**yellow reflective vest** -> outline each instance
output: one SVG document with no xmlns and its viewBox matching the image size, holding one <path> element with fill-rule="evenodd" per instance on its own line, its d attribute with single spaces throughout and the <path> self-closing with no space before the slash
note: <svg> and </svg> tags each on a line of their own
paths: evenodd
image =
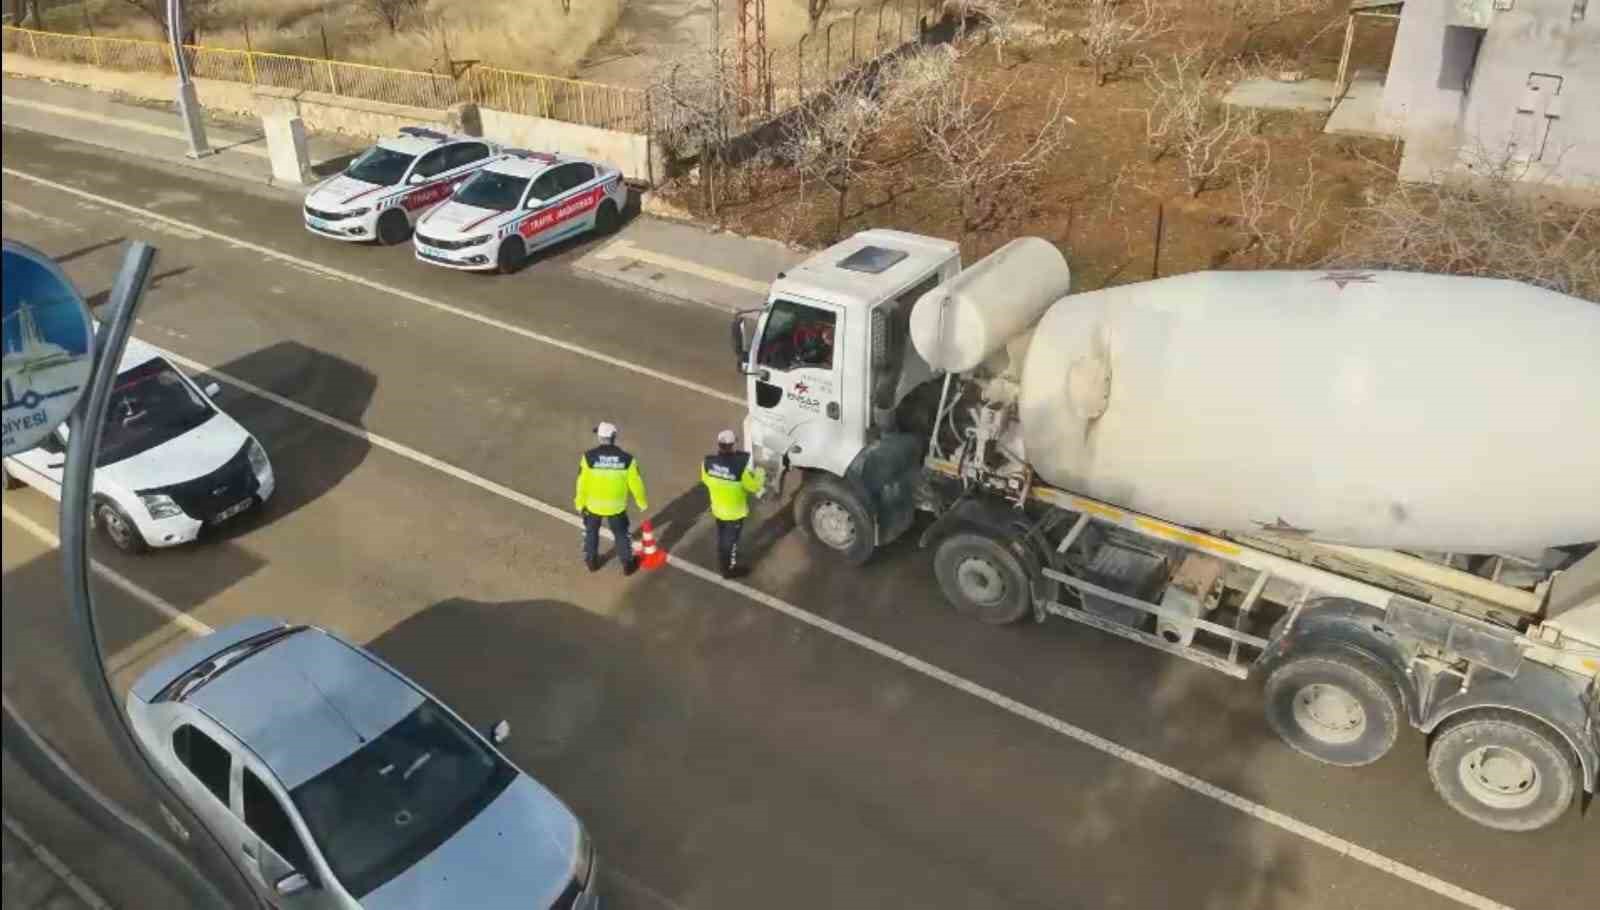
<svg viewBox="0 0 1600 910">
<path fill-rule="evenodd" d="M 614 445 L 602 445 L 588 451 L 581 457 L 574 502 L 575 509 L 604 517 L 620 514 L 626 510 L 630 491 L 639 510 L 648 510 L 646 492 L 636 459 L 629 453 Z"/>
<path fill-rule="evenodd" d="M 721 521 L 735 521 L 744 519 L 749 515 L 748 494 L 760 492 L 765 482 L 764 470 L 750 467 L 750 454 L 745 452 L 709 455 L 703 461 L 700 481 L 707 487 L 713 516 Z"/>
</svg>

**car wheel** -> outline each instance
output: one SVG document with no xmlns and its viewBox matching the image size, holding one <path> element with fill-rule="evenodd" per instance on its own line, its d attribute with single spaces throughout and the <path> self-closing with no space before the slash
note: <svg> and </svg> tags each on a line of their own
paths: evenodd
<svg viewBox="0 0 1600 910">
<path fill-rule="evenodd" d="M 376 227 L 376 236 L 379 243 L 385 246 L 392 246 L 401 243 L 407 239 L 411 233 L 410 226 L 405 214 L 398 209 L 391 209 L 383 214 L 378 220 Z"/>
<path fill-rule="evenodd" d="M 105 499 L 100 499 L 95 503 L 92 516 L 95 525 L 112 545 L 124 553 L 136 554 L 146 551 L 149 547 L 134 522 L 114 503 Z"/>
<path fill-rule="evenodd" d="M 1553 824 L 1567 812 L 1579 793 L 1579 767 L 1568 745 L 1558 734 L 1538 722 L 1508 712 L 1492 711 L 1447 722 L 1435 735 L 1428 751 L 1428 770 L 1438 794 L 1453 809 L 1480 824 L 1503 831 L 1531 831 Z"/>
<path fill-rule="evenodd" d="M 958 533 L 946 538 L 939 546 L 934 557 L 935 575 L 944 595 L 957 611 L 991 625 L 1002 625 L 1018 622 L 1032 613 L 1032 600 L 1029 573 L 1023 561 L 1002 542 L 977 533 Z"/>
<path fill-rule="evenodd" d="M 519 237 L 508 237 L 499 247 L 496 258 L 497 271 L 501 274 L 510 274 L 515 272 L 522 264 L 526 256 L 525 246 Z"/>
<path fill-rule="evenodd" d="M 1352 654 L 1313 654 L 1284 663 L 1272 672 L 1265 685 L 1265 711 L 1269 725 L 1291 748 L 1320 762 L 1350 768 L 1369 764 L 1383 757 L 1396 742 L 1403 716 L 1403 704 L 1399 690 L 1383 669 L 1372 661 Z"/>
<path fill-rule="evenodd" d="M 847 484 L 833 477 L 823 475 L 809 478 L 796 497 L 795 512 L 798 526 L 807 537 L 825 547 L 853 565 L 862 565 L 871 557 L 876 545 L 875 524 L 867 507 Z"/>
<path fill-rule="evenodd" d="M 610 200 L 602 202 L 596 214 L 595 229 L 596 235 L 605 236 L 613 234 L 619 229 L 621 219 L 615 203 Z"/>
</svg>

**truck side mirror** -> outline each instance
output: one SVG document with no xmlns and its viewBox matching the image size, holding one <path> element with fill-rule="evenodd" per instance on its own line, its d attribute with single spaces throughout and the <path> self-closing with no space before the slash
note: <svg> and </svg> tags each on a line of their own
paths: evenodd
<svg viewBox="0 0 1600 910">
<path fill-rule="evenodd" d="M 731 342 L 741 373 L 748 372 L 745 368 L 749 358 L 751 343 L 751 329 L 756 317 L 761 313 L 761 308 L 737 311 L 730 325 L 730 334 Z"/>
</svg>

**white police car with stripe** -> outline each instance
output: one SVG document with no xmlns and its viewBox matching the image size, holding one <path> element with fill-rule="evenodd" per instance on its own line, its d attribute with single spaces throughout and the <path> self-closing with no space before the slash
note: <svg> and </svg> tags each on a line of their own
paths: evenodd
<svg viewBox="0 0 1600 910">
<path fill-rule="evenodd" d="M 621 173 L 613 167 L 584 159 L 508 148 L 503 154 L 464 183 L 446 203 L 426 213 L 418 222 L 413 242 L 418 260 L 455 269 L 512 271 L 533 251 L 591 229 L 604 235 L 618 229 L 629 195 Z"/>
<path fill-rule="evenodd" d="M 480 138 L 449 134 L 418 127 L 404 127 L 398 137 L 382 140 L 357 157 L 343 172 L 316 185 L 305 198 L 302 212 L 307 229 L 319 235 L 347 241 L 377 241 L 388 246 L 405 240 L 418 217 L 428 209 L 450 197 L 450 193 L 499 154 L 499 146 Z"/>
</svg>

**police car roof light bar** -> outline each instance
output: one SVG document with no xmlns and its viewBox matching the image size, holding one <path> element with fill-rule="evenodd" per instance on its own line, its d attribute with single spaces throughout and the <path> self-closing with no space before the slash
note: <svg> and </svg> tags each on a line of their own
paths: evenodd
<svg viewBox="0 0 1600 910">
<path fill-rule="evenodd" d="M 447 140 L 448 136 L 438 131 L 422 127 L 411 126 L 399 127 L 399 134 L 410 136 L 417 138 L 426 138 L 441 142 Z"/>
<path fill-rule="evenodd" d="M 558 156 L 545 152 L 537 152 L 522 148 L 504 148 L 504 153 L 516 157 L 547 162 L 555 162 L 559 160 Z"/>
</svg>

